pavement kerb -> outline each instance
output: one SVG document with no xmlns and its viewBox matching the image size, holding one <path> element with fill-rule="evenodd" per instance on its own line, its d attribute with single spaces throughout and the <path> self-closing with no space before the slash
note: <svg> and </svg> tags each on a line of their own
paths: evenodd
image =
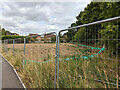
<svg viewBox="0 0 120 90">
<path fill-rule="evenodd" d="M 24 88 L 26 90 L 27 90 L 24 84 L 19 76 L 17 72 L 13 66 L 8 60 L 4 58 L 4 57 L 0 52 L 0 54 L 5 61 L 12 67 L 14 71 L 17 76 L 17 77 Z"/>
</svg>

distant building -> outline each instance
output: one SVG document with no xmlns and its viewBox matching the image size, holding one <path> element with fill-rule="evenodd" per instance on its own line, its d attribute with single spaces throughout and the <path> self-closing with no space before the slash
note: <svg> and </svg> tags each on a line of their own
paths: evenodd
<svg viewBox="0 0 120 90">
<path fill-rule="evenodd" d="M 39 34 L 29 34 L 30 37 L 38 35 Z"/>
<path fill-rule="evenodd" d="M 41 36 L 37 34 L 29 34 L 29 37 L 34 37 L 34 35 L 37 41 L 45 42 L 43 41 L 47 42 L 45 41 L 51 42 L 53 40 L 51 39 L 57 36 L 53 34 L 45 34 L 42 36 Z M 38 35 L 38 36 L 37 37 L 37 35 Z"/>
<path fill-rule="evenodd" d="M 39 34 L 29 34 L 30 37 L 36 36 L 35 38 L 39 41 L 43 40 L 42 39 L 41 36 L 37 36 Z"/>
<path fill-rule="evenodd" d="M 11 35 L 12 36 L 16 35 L 19 36 L 19 34 L 15 33 L 8 33 L 5 35 Z"/>
<path fill-rule="evenodd" d="M 52 39 L 53 38 L 57 36 L 53 34 L 45 34 L 44 37 L 44 41 L 51 41 Z"/>
</svg>

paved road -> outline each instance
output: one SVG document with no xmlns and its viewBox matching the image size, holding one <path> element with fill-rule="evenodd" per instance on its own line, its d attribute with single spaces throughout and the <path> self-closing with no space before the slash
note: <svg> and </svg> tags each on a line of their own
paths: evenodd
<svg viewBox="0 0 120 90">
<path fill-rule="evenodd" d="M 12 67 L 3 59 L 1 55 L 0 56 L 0 63 L 2 60 L 2 88 L 23 88 L 23 87 L 18 78 L 17 77 L 17 76 L 14 71 Z"/>
</svg>

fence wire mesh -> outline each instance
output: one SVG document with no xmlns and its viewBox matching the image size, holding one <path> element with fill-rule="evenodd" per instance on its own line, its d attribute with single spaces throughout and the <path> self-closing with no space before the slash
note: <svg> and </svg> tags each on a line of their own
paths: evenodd
<svg viewBox="0 0 120 90">
<path fill-rule="evenodd" d="M 55 70 L 55 56 L 56 44 L 55 40 L 56 42 L 56 35 L 55 33 L 52 33 L 48 34 L 43 34 L 38 36 L 32 37 L 26 39 L 25 54 L 24 63 L 25 61 L 24 65 L 25 63 L 24 67 L 27 72 L 28 70 L 33 74 L 29 74 L 29 77 L 33 77 L 31 78 L 34 83 L 33 84 L 34 87 L 38 87 L 39 89 L 39 87 L 54 88 L 54 82 L 55 72 L 54 74 Z M 27 73 L 26 75 L 28 75 Z"/>
<path fill-rule="evenodd" d="M 14 39 L 10 39 L 2 40 L 2 52 L 5 56 L 13 65 L 19 74 L 26 87 L 31 88 L 102 88 L 116 88 L 120 87 L 120 21 L 120 17 L 116 17 L 118 18 L 113 18 L 106 20 L 95 22 L 92 23 L 74 27 L 63 30 L 60 31 L 58 35 L 54 32 L 40 35 L 32 35 L 28 37 Z"/>
<path fill-rule="evenodd" d="M 3 52 L 7 57 L 7 58 L 15 67 L 19 74 L 20 72 L 21 76 L 21 77 L 25 85 L 30 88 L 41 88 L 45 87 L 46 88 L 50 88 L 48 87 L 54 88 L 54 84 L 55 80 L 54 80 L 56 75 L 55 74 L 55 64 L 56 46 L 56 40 L 57 36 L 55 32 L 51 32 L 53 33 L 48 33 L 40 35 L 32 35 L 28 37 L 24 38 L 10 39 L 1 41 L 3 42 Z"/>
<path fill-rule="evenodd" d="M 87 26 L 87 25 L 80 28 L 75 29 L 77 28 L 66 30 L 68 29 L 60 31 L 59 36 L 59 41 L 58 46 L 59 46 L 58 50 L 59 54 L 58 71 L 57 77 L 58 85 L 57 87 L 62 88 L 82 88 L 80 87 L 87 88 L 97 88 L 101 87 L 108 88 L 113 88 L 120 87 L 120 56 L 120 30 L 120 20 L 116 20 L 116 21 L 100 23 L 92 25 Z"/>
</svg>

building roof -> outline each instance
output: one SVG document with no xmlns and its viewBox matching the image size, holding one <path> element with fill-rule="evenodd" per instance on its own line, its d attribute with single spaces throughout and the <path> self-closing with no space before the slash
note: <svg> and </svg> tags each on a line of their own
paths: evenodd
<svg viewBox="0 0 120 90">
<path fill-rule="evenodd" d="M 29 36 L 35 36 L 39 34 L 37 34 L 29 34 Z"/>
<path fill-rule="evenodd" d="M 7 33 L 7 35 L 18 35 L 20 34 L 14 33 Z"/>
<path fill-rule="evenodd" d="M 56 35 L 50 34 L 47 35 L 46 33 L 45 37 L 48 38 L 56 37 Z"/>
</svg>

